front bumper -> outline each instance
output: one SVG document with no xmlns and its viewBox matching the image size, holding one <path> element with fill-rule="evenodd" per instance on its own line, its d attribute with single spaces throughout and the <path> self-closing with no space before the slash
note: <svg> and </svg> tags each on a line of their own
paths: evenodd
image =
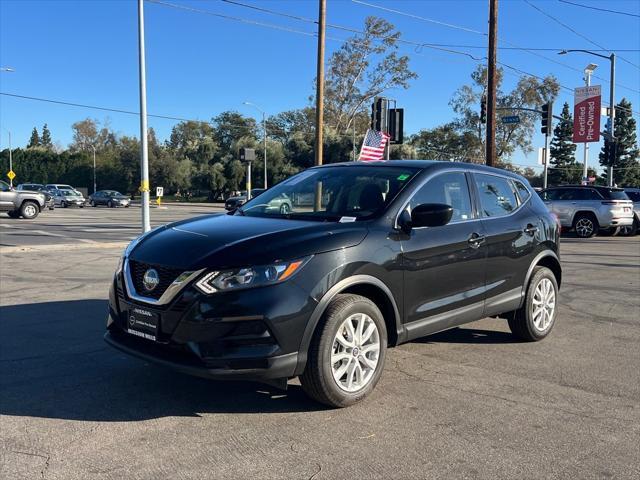
<svg viewBox="0 0 640 480">
<path fill-rule="evenodd" d="M 298 374 L 299 361 L 298 353 L 307 322 L 318 303 L 294 279 L 273 286 L 206 295 L 191 285 L 187 286 L 166 304 L 153 304 L 135 299 L 129 294 L 130 282 L 125 285 L 122 272 L 115 277 L 110 293 L 109 313 L 105 341 L 120 351 L 188 374 L 215 379 L 237 379 L 261 381 L 290 378 Z M 129 333 L 130 312 L 141 309 L 158 318 L 158 326 L 153 340 Z"/>
</svg>

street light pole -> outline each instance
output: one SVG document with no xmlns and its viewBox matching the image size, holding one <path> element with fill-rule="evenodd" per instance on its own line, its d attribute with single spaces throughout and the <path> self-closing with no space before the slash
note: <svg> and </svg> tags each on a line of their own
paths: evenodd
<svg viewBox="0 0 640 480">
<path fill-rule="evenodd" d="M 615 113 L 615 70 L 616 56 L 614 52 L 609 56 L 604 55 L 584 49 L 571 49 L 558 52 L 559 55 L 563 55 L 574 52 L 580 52 L 607 59 L 610 61 L 610 87 L 609 94 L 610 92 L 609 101 L 610 105 L 609 114 L 609 126 L 608 131 L 609 137 L 608 141 L 615 141 L 614 131 Z M 609 164 L 607 169 L 608 185 L 613 187 L 613 165 Z"/>
<path fill-rule="evenodd" d="M 91 146 L 93 150 L 93 192 L 94 194 L 97 190 L 96 173 L 96 149 L 94 145 L 91 145 Z"/>
<path fill-rule="evenodd" d="M 149 197 L 149 180 L 148 157 L 147 115 L 146 92 L 145 46 L 144 37 L 144 0 L 138 0 L 138 30 L 139 60 L 139 80 L 140 102 L 140 120 L 141 164 L 141 182 L 140 186 L 141 198 L 142 224 L 142 229 L 143 233 L 147 232 L 151 229 L 150 224 Z"/>
<path fill-rule="evenodd" d="M 10 131 L 5 129 L 6 130 L 8 134 L 9 144 L 9 171 L 13 171 L 12 166 L 12 154 L 11 137 L 11 133 Z M 11 189 L 13 187 L 12 178 L 10 178 L 10 185 Z"/>
<path fill-rule="evenodd" d="M 263 138 L 263 145 L 264 153 L 263 157 L 264 163 L 264 187 L 265 191 L 268 187 L 267 182 L 267 138 L 266 119 L 266 115 L 265 111 L 255 104 L 251 102 L 246 101 L 242 104 L 254 107 L 257 110 L 262 114 Z"/>
</svg>

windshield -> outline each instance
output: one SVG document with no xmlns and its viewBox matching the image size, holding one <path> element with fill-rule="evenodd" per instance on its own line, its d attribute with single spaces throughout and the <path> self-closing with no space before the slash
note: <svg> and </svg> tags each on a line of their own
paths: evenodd
<svg viewBox="0 0 640 480">
<path fill-rule="evenodd" d="M 78 191 L 65 190 L 61 190 L 61 193 L 65 196 L 81 196 L 81 193 L 77 192 Z"/>
<path fill-rule="evenodd" d="M 122 196 L 122 194 L 120 192 L 116 191 L 104 191 L 105 195 L 110 196 Z"/>
<path fill-rule="evenodd" d="M 306 170 L 284 181 L 248 202 L 235 214 L 251 216 L 269 217 L 274 216 L 284 218 L 337 221 L 353 221 L 372 217 L 382 212 L 412 178 L 419 172 L 417 168 L 357 165 L 328 167 Z"/>
</svg>

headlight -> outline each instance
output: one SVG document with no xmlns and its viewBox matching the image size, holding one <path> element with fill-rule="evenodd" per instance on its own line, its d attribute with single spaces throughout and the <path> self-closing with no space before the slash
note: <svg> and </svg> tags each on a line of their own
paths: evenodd
<svg viewBox="0 0 640 480">
<path fill-rule="evenodd" d="M 206 294 L 212 294 L 219 291 L 225 291 L 270 285 L 282 282 L 293 276 L 298 271 L 308 262 L 311 257 L 285 262 L 280 262 L 269 265 L 263 266 L 241 268 L 217 272 L 217 271 L 206 273 L 195 285 L 200 291 Z"/>
</svg>

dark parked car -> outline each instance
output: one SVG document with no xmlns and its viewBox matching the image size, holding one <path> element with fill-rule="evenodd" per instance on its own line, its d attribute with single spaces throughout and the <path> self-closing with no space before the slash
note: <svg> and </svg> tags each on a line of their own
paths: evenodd
<svg viewBox="0 0 640 480">
<path fill-rule="evenodd" d="M 18 190 L 11 188 L 9 184 L 0 180 L 0 211 L 4 211 L 12 218 L 17 218 L 22 217 L 26 219 L 35 219 L 41 211 L 46 208 L 53 209 L 51 197 L 47 201 L 47 195 L 43 192 L 24 190 Z"/>
<path fill-rule="evenodd" d="M 631 236 L 636 235 L 640 226 L 640 188 L 625 188 L 625 193 L 633 203 L 634 219 L 631 225 L 621 227 L 620 232 L 623 235 Z"/>
<path fill-rule="evenodd" d="M 130 205 L 130 197 L 126 196 L 115 190 L 102 190 L 96 192 L 89 196 L 89 204 L 93 207 L 100 205 L 105 205 L 111 208 L 122 206 L 128 208 Z"/>
<path fill-rule="evenodd" d="M 229 211 L 237 208 L 243 205 L 247 200 L 247 196 L 246 191 L 242 191 L 241 195 L 233 196 L 229 197 L 225 202 L 225 209 Z M 255 188 L 257 189 L 251 189 L 251 199 L 265 192 L 265 189 Z"/>
<path fill-rule="evenodd" d="M 251 379 L 286 387 L 287 378 L 298 376 L 305 391 L 320 402 L 341 408 L 359 401 L 372 391 L 384 368 L 386 348 L 489 316 L 503 316 L 516 337 L 533 342 L 547 336 L 556 322 L 561 269 L 559 258 L 559 226 L 524 178 L 506 171 L 464 163 L 417 161 L 333 164 L 309 169 L 278 184 L 230 214 L 204 216 L 159 227 L 133 241 L 125 251 L 112 283 L 105 341 L 123 352 L 195 375 L 221 379 Z M 315 195 L 319 202 L 305 202 L 285 215 L 264 206 L 282 195 L 293 198 Z"/>
</svg>

